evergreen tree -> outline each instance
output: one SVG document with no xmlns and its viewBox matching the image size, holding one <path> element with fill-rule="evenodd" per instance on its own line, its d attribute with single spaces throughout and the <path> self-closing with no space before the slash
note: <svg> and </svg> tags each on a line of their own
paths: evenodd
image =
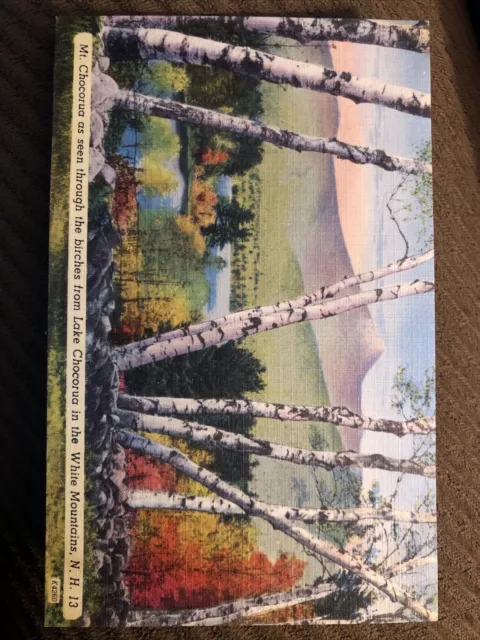
<svg viewBox="0 0 480 640">
<path fill-rule="evenodd" d="M 214 347 L 169 360 L 158 362 L 126 372 L 126 384 L 129 392 L 135 395 L 189 397 L 195 398 L 210 397 L 240 398 L 243 393 L 261 391 L 264 387 L 263 376 L 265 368 L 260 361 L 247 350 L 236 344 L 231 342 L 219 347 Z M 246 492 L 251 473 L 250 455 L 231 451 L 215 452 L 215 470 L 225 480 L 238 486 Z M 217 416 L 198 416 L 197 422 L 209 424 L 225 430 L 246 435 L 251 434 L 255 421 L 251 416 L 233 415 L 221 415 Z"/>
<path fill-rule="evenodd" d="M 203 234 L 206 236 L 209 246 L 218 246 L 222 248 L 227 244 L 239 240 L 246 240 L 252 233 L 246 225 L 254 219 L 255 215 L 251 210 L 241 206 L 236 199 L 230 201 L 220 196 L 215 207 L 216 215 L 216 219 L 215 223 L 207 226 L 202 229 Z"/>
</svg>

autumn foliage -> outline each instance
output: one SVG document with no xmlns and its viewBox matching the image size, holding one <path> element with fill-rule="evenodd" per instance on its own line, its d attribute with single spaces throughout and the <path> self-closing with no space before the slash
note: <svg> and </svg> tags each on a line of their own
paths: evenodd
<svg viewBox="0 0 480 640">
<path fill-rule="evenodd" d="M 135 222 L 138 214 L 137 195 L 137 184 L 136 180 L 135 169 L 119 157 L 121 156 L 116 156 L 112 162 L 116 172 L 116 188 L 114 189 L 111 213 L 117 227 L 120 231 L 125 233 L 134 220 Z"/>
<path fill-rule="evenodd" d="M 200 166 L 196 168 L 192 186 L 191 215 L 194 222 L 200 227 L 204 227 L 214 223 L 216 218 L 215 206 L 217 203 L 217 195 L 208 181 L 200 180 L 203 175 L 203 170 Z"/>
<path fill-rule="evenodd" d="M 306 563 L 284 553 L 273 560 L 256 548 L 254 527 L 248 520 L 241 518 L 228 518 L 206 513 L 145 510 L 136 510 L 130 515 L 134 546 L 125 577 L 130 591 L 132 606 L 139 608 L 173 609 L 206 607 L 242 598 L 288 590 L 301 579 Z M 207 490 L 166 464 L 128 451 L 127 458 L 127 474 L 130 488 L 180 492 L 187 495 L 209 495 Z M 211 466 L 214 457 L 209 452 L 192 449 L 183 442 L 175 441 L 174 445 L 202 466 Z M 170 438 L 151 434 L 153 438 L 167 444 L 174 444 Z"/>
<path fill-rule="evenodd" d="M 201 513 L 160 512 L 141 512 L 135 516 L 135 545 L 126 576 L 133 607 L 168 609 L 201 608 L 242 598 L 283 591 L 292 587 L 302 576 L 305 563 L 287 554 L 282 554 L 273 562 L 262 552 L 256 550 L 251 539 L 251 526 L 240 522 L 223 522 L 220 516 Z"/>
<path fill-rule="evenodd" d="M 229 155 L 227 151 L 221 150 L 214 150 L 210 148 L 198 152 L 197 156 L 199 164 L 210 166 L 215 166 L 224 162 L 229 159 Z"/>
<path fill-rule="evenodd" d="M 165 491 L 170 492 L 174 491 L 176 482 L 176 474 L 175 470 L 172 466 L 138 454 L 130 450 L 127 455 L 127 476 L 130 489 L 144 489 L 154 491 Z"/>
</svg>

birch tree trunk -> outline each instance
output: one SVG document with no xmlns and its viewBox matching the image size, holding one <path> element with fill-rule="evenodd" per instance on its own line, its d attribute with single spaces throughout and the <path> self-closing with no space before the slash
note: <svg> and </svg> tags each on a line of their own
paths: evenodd
<svg viewBox="0 0 480 640">
<path fill-rule="evenodd" d="M 407 113 L 424 117 L 431 117 L 431 100 L 430 95 L 404 87 L 392 85 L 375 78 L 355 76 L 347 72 L 339 72 L 319 65 L 291 60 L 246 47 L 240 47 L 210 40 L 159 29 L 120 29 L 105 27 L 102 36 L 106 54 L 115 60 L 142 59 L 150 60 L 155 59 L 219 68 L 256 79 L 278 84 L 289 84 L 295 87 L 307 89 L 350 99 L 357 103 L 377 104 Z"/>
<path fill-rule="evenodd" d="M 403 605 L 422 619 L 432 621 L 436 619 L 436 614 L 425 607 L 399 586 L 374 571 L 358 558 L 336 548 L 328 542 L 316 537 L 303 528 L 293 525 L 287 520 L 268 511 L 268 505 L 244 493 L 236 487 L 230 485 L 211 472 L 199 466 L 178 450 L 168 447 L 126 430 L 121 429 L 116 432 L 116 439 L 123 446 L 144 455 L 148 455 L 168 464 L 204 486 L 217 495 L 232 502 L 252 516 L 259 517 L 270 523 L 274 528 L 282 531 L 305 548 L 335 563 L 346 570 L 350 571 L 378 589 L 393 601 Z"/>
<path fill-rule="evenodd" d="M 237 600 L 237 601 L 203 609 L 183 610 L 173 613 L 161 610 L 135 609 L 131 612 L 130 619 L 128 626 L 155 627 L 189 625 L 208 626 L 222 624 L 253 615 L 259 615 L 287 607 L 325 598 L 336 590 L 335 585 L 325 584 L 317 587 L 307 588 L 300 588 L 285 592 Z"/>
<path fill-rule="evenodd" d="M 174 330 L 153 336 L 136 343 L 128 345 L 122 347 L 122 353 L 127 353 L 141 345 L 143 348 L 157 343 L 197 334 L 227 324 L 246 321 L 253 317 L 260 317 L 282 311 L 288 311 L 294 308 L 302 308 L 331 298 L 349 288 L 374 281 L 388 276 L 394 273 L 410 270 L 434 257 L 434 251 L 432 250 L 424 254 L 401 259 L 384 267 L 348 277 L 346 276 L 338 282 L 322 287 L 312 294 L 300 296 L 296 298 L 271 305 L 259 306 L 231 313 L 219 318 L 191 325 L 187 328 Z"/>
<path fill-rule="evenodd" d="M 193 416 L 206 415 L 247 415 L 257 418 L 264 418 L 275 419 L 282 421 L 296 421 L 325 422 L 341 426 L 394 434 L 400 437 L 411 434 L 428 434 L 435 431 L 435 417 L 429 418 L 401 421 L 382 419 L 374 419 L 356 414 L 345 407 L 290 405 L 270 403 L 245 399 L 199 399 L 164 397 L 143 397 L 120 394 L 117 400 L 117 406 L 121 409 L 152 415 L 173 415 L 177 414 Z"/>
<path fill-rule="evenodd" d="M 383 571 L 383 575 L 387 578 L 390 579 L 397 575 L 402 575 L 424 566 L 435 564 L 438 562 L 436 556 L 429 556 L 427 557 L 415 558 L 402 564 L 398 565 L 392 567 L 387 570 Z"/>
<path fill-rule="evenodd" d="M 355 523 L 367 520 L 375 520 L 405 522 L 412 524 L 436 523 L 436 514 L 423 512 L 419 513 L 383 508 L 318 509 L 314 508 L 298 508 L 269 504 L 268 509 L 284 518 L 294 521 L 300 521 L 306 524 L 323 524 L 327 522 Z M 231 502 L 218 497 L 198 497 L 158 491 L 140 490 L 133 490 L 128 499 L 128 506 L 133 509 L 147 509 L 203 512 L 218 515 L 245 515 L 245 511 Z"/>
<path fill-rule="evenodd" d="M 408 50 L 423 53 L 430 51 L 430 33 L 428 28 L 393 24 L 383 24 L 370 20 L 301 18 L 279 17 L 208 16 L 113 16 L 106 19 L 107 26 L 133 28 L 155 28 L 180 30 L 201 24 L 211 27 L 213 36 L 217 27 L 226 26 L 238 31 L 245 30 L 258 35 L 274 35 L 293 39 L 302 44 L 314 41 L 333 41 L 375 45 Z"/>
<path fill-rule="evenodd" d="M 347 160 L 357 164 L 372 164 L 385 170 L 417 175 L 432 172 L 432 164 L 389 155 L 380 149 L 352 145 L 333 138 L 311 137 L 280 128 L 215 111 L 160 98 L 138 94 L 131 91 L 121 90 L 115 98 L 116 106 L 133 111 L 138 110 L 145 114 L 179 121 L 198 126 L 206 126 L 256 139 L 282 147 L 300 151 L 308 151 L 329 154 L 343 160 Z"/>
<path fill-rule="evenodd" d="M 409 622 L 413 621 L 402 616 L 406 608 L 402 606 L 396 612 L 381 614 L 375 614 L 370 617 L 366 614 L 352 619 L 336 619 L 321 617 L 299 620 L 288 621 L 281 624 L 304 626 L 349 625 L 356 624 L 379 624 L 401 622 Z M 258 623 L 262 626 L 272 626 L 276 623 Z"/>
<path fill-rule="evenodd" d="M 387 457 L 380 454 L 369 454 L 346 452 L 319 451 L 294 447 L 242 435 L 201 424 L 168 417 L 155 416 L 120 410 L 116 410 L 120 421 L 120 426 L 137 432 L 158 433 L 185 440 L 190 444 L 211 450 L 231 450 L 263 456 L 296 464 L 332 470 L 337 467 L 346 467 L 373 468 L 428 477 L 435 477 L 435 466 L 414 461 Z"/>
<path fill-rule="evenodd" d="M 153 343 L 140 341 L 124 347 L 118 347 L 114 352 L 119 370 L 126 370 L 157 361 L 174 357 L 259 333 L 309 320 L 324 319 L 357 308 L 380 302 L 395 300 L 402 297 L 426 293 L 434 290 L 434 282 L 416 280 L 412 283 L 381 289 L 366 291 L 336 300 L 331 300 L 317 305 L 300 308 L 294 308 L 260 317 L 255 315 L 244 322 L 234 322 L 192 335 L 180 338 Z"/>
</svg>

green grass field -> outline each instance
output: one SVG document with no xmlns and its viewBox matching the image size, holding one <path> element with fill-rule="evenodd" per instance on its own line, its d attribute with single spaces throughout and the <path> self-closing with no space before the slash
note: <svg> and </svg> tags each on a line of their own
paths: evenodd
<svg viewBox="0 0 480 640">
<path fill-rule="evenodd" d="M 258 167 L 260 196 L 253 237 L 247 242 L 242 256 L 234 255 L 233 267 L 242 265 L 240 278 L 244 284 L 248 306 L 272 303 L 301 295 L 305 290 L 301 267 L 296 256 L 295 247 L 301 246 L 322 207 L 322 199 L 328 184 L 322 184 L 322 158 L 265 144 L 263 162 Z M 329 399 L 312 326 L 308 322 L 250 337 L 244 344 L 266 365 L 265 388 L 257 397 L 271 402 L 306 404 L 329 404 Z M 262 89 L 265 122 L 310 135 L 330 135 L 336 124 L 336 111 L 325 108 L 324 97 L 290 87 L 279 87 L 264 82 Z M 300 502 L 319 507 L 312 470 L 307 468 L 262 458 L 254 469 L 250 489 L 269 502 L 294 505 Z M 282 423 L 274 420 L 258 419 L 255 433 L 259 437 L 299 447 L 308 447 L 323 440 L 323 447 L 335 450 L 342 448 L 340 435 L 334 426 L 315 423 Z M 318 564 L 302 552 L 300 547 L 265 523 L 256 521 L 260 549 L 274 556 L 281 551 L 294 553 L 308 562 L 304 577 L 307 583 L 318 576 Z M 332 482 L 331 475 L 317 470 L 316 474 L 329 486 Z M 246 206 L 251 204 L 246 197 L 242 203 Z M 322 119 L 318 117 L 318 111 L 327 115 Z M 249 191 L 240 189 L 239 197 Z M 314 168 L 316 181 L 311 179 Z"/>
<path fill-rule="evenodd" d="M 314 188 L 308 188 L 309 176 L 308 170 L 319 161 L 311 155 L 265 145 L 263 162 L 258 168 L 261 184 L 258 218 L 257 241 L 259 248 L 258 261 L 249 260 L 249 269 L 259 271 L 257 291 L 250 290 L 248 304 L 266 304 L 298 296 L 306 292 L 301 271 L 293 246 L 309 234 L 309 229 L 322 205 L 322 183 L 316 183 Z M 266 387 L 261 396 L 271 401 L 316 404 L 329 403 L 329 398 L 322 372 L 313 330 L 310 324 L 299 324 L 249 338 L 248 345 L 267 367 Z M 332 122 L 319 123 L 315 113 L 317 99 L 312 101 L 308 92 L 265 84 L 262 88 L 265 121 L 283 127 L 309 134 L 322 135 L 332 127 Z M 258 427 L 260 437 L 273 436 L 287 442 L 293 437 L 297 446 L 309 446 L 309 431 L 318 429 L 317 425 L 303 425 L 301 429 L 291 423 L 280 426 L 273 421 L 261 420 Z M 322 426 L 321 431 L 329 448 L 336 449 L 342 448 L 337 430 L 330 426 Z"/>
</svg>

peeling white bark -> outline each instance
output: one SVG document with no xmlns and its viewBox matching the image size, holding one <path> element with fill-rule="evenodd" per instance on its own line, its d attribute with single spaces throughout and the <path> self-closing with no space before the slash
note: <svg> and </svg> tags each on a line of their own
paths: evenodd
<svg viewBox="0 0 480 640">
<path fill-rule="evenodd" d="M 337 467 L 346 467 L 373 468 L 428 477 L 435 477 L 435 466 L 414 461 L 392 458 L 378 454 L 369 454 L 349 452 L 317 451 L 289 446 L 238 434 L 194 422 L 189 422 L 169 417 L 150 415 L 120 410 L 116 410 L 120 421 L 120 426 L 137 432 L 158 433 L 185 440 L 191 444 L 212 450 L 224 449 L 264 456 L 293 463 L 332 470 Z"/>
<path fill-rule="evenodd" d="M 217 495 L 232 502 L 252 516 L 260 517 L 296 541 L 305 548 L 335 563 L 345 569 L 352 572 L 382 592 L 393 601 L 403 605 L 424 620 L 436 620 L 436 614 L 425 607 L 402 588 L 374 571 L 361 561 L 348 553 L 338 549 L 328 542 L 317 538 L 306 530 L 291 524 L 288 520 L 271 514 L 268 510 L 268 505 L 244 493 L 239 489 L 230 485 L 211 472 L 196 464 L 178 450 L 160 444 L 134 433 L 121 429 L 116 432 L 116 439 L 123 446 L 144 455 L 148 455 L 171 465 L 177 470 L 203 485 Z"/>
<path fill-rule="evenodd" d="M 127 370 L 142 365 L 196 351 L 219 344 L 300 322 L 327 318 L 357 308 L 372 304 L 394 300 L 407 296 L 427 293 L 434 290 L 434 282 L 416 280 L 411 283 L 380 289 L 376 289 L 302 308 L 294 308 L 262 316 L 254 315 L 243 322 L 237 321 L 192 335 L 159 342 L 141 341 L 116 349 L 114 352 L 119 370 Z"/>
<path fill-rule="evenodd" d="M 336 619 L 321 617 L 299 620 L 293 620 L 282 623 L 283 624 L 297 626 L 310 626 L 341 625 L 364 624 L 377 624 L 401 622 L 412 622 L 402 615 L 406 608 L 402 606 L 395 612 L 383 614 L 376 614 L 369 617 L 368 615 L 364 615 L 351 619 Z M 274 623 L 258 623 L 262 626 L 273 626 Z"/>
<path fill-rule="evenodd" d="M 428 28 L 393 24 L 382 24 L 369 20 L 281 17 L 232 16 L 114 16 L 106 18 L 106 25 L 114 27 L 177 29 L 181 30 L 201 23 L 212 28 L 212 36 L 218 26 L 226 26 L 236 30 L 244 30 L 263 35 L 275 35 L 293 39 L 303 44 L 315 41 L 334 41 L 367 44 L 410 50 L 415 52 L 424 53 L 430 51 L 430 33 Z"/>
<path fill-rule="evenodd" d="M 131 612 L 128 626 L 134 627 L 138 626 L 145 627 L 181 626 L 213 626 L 255 615 L 259 615 L 287 607 L 325 598 L 336 590 L 335 585 L 325 584 L 318 587 L 292 589 L 291 591 L 243 599 L 203 609 L 181 610 L 177 612 L 159 611 L 144 609 L 135 609 Z"/>
<path fill-rule="evenodd" d="M 374 281 L 388 276 L 394 273 L 410 270 L 434 257 L 434 251 L 432 250 L 424 254 L 401 259 L 384 267 L 351 276 L 346 276 L 340 281 L 323 287 L 311 294 L 305 295 L 289 300 L 270 305 L 260 306 L 231 313 L 216 319 L 195 324 L 183 329 L 177 329 L 153 336 L 136 343 L 122 347 L 122 353 L 126 353 L 137 348 L 140 344 L 144 347 L 160 342 L 193 335 L 231 323 L 246 321 L 253 317 L 260 317 L 281 311 L 288 311 L 294 308 L 303 308 L 329 299 L 349 288 Z"/>
<path fill-rule="evenodd" d="M 435 564 L 438 562 L 436 556 L 427 556 L 429 557 L 414 558 L 411 560 L 402 564 L 394 566 L 383 572 L 383 574 L 386 578 L 390 579 L 398 575 L 403 575 L 422 567 Z"/>
<path fill-rule="evenodd" d="M 377 104 L 407 113 L 429 118 L 431 114 L 431 99 L 430 95 L 404 87 L 392 85 L 375 78 L 355 76 L 348 72 L 339 72 L 319 65 L 287 59 L 247 47 L 241 47 L 160 29 L 121 29 L 104 27 L 102 36 L 106 54 L 114 59 L 156 59 L 226 69 L 238 74 L 277 84 L 288 84 L 297 87 L 351 99 L 356 103 L 366 103 Z"/>
<path fill-rule="evenodd" d="M 284 129 L 215 111 L 164 99 L 122 90 L 117 95 L 115 99 L 116 106 L 129 110 L 188 123 L 197 126 L 206 126 L 256 139 L 289 149 L 323 153 L 358 164 L 371 164 L 388 171 L 397 171 L 413 175 L 433 172 L 431 164 L 406 158 L 388 155 L 382 149 L 352 145 L 333 138 L 314 137 L 300 134 Z"/>
<path fill-rule="evenodd" d="M 146 347 L 155 343 L 193 335 L 231 323 L 246 321 L 254 317 L 260 317 L 283 311 L 289 311 L 294 308 L 303 308 L 329 299 L 349 288 L 374 281 L 388 276 L 394 273 L 410 270 L 434 257 L 434 251 L 432 250 L 424 254 L 401 259 L 384 267 L 347 277 L 337 282 L 323 287 L 311 294 L 305 295 L 289 300 L 270 305 L 260 306 L 231 313 L 216 319 L 195 324 L 183 329 L 176 329 L 165 333 L 159 334 L 130 345 L 123 346 L 120 351 L 124 354 L 134 350 L 139 346 Z"/>
<path fill-rule="evenodd" d="M 435 417 L 421 419 L 402 421 L 383 419 L 374 419 L 356 414 L 345 407 L 294 405 L 277 404 L 246 399 L 199 399 L 164 397 L 145 397 L 120 394 L 117 401 L 117 406 L 122 409 L 152 415 L 173 415 L 177 414 L 193 416 L 204 415 L 249 415 L 256 418 L 277 419 L 281 421 L 294 421 L 325 422 L 346 427 L 394 434 L 400 437 L 411 434 L 428 434 L 435 431 Z"/>
<path fill-rule="evenodd" d="M 419 513 L 383 508 L 378 509 L 370 508 L 319 509 L 315 508 L 298 508 L 268 504 L 268 510 L 272 513 L 292 521 L 301 521 L 306 524 L 322 524 L 328 522 L 354 523 L 367 520 L 375 520 L 405 522 L 412 524 L 436 523 L 436 513 Z M 143 490 L 135 490 L 130 493 L 127 504 L 133 509 L 143 509 L 191 511 L 225 515 L 245 515 L 245 511 L 231 502 L 218 497 L 207 497 L 189 496 L 167 492 Z M 394 575 L 403 572 L 398 570 Z"/>
</svg>

